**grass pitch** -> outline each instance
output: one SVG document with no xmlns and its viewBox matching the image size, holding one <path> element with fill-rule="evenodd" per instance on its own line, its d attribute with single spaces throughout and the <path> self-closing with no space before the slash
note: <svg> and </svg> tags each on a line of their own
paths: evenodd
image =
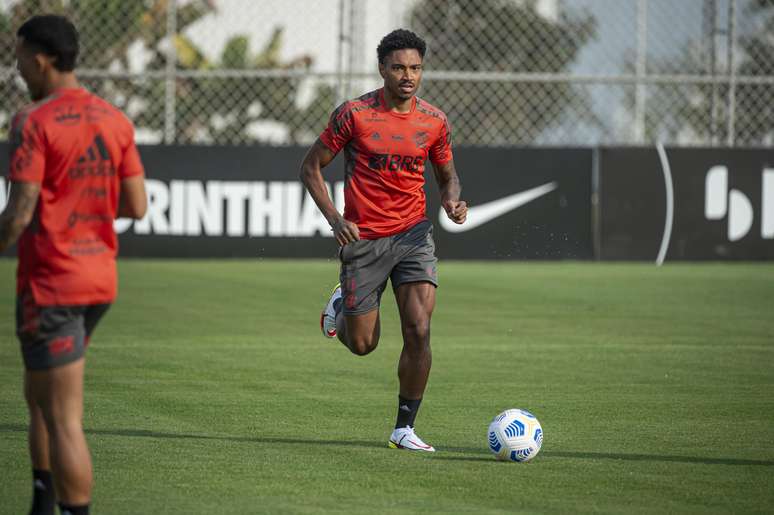
<svg viewBox="0 0 774 515">
<path fill-rule="evenodd" d="M 417 424 L 418 433 L 439 450 L 433 456 L 388 450 L 386 443 L 394 421 L 397 396 L 396 366 L 401 344 L 394 300 L 388 289 L 382 304 L 382 340 L 376 352 L 361 359 L 319 334 L 318 314 L 338 274 L 334 261 L 122 261 L 120 298 L 97 330 L 88 354 L 85 425 L 95 464 L 94 512 L 98 514 L 313 513 L 566 513 L 589 512 L 626 513 L 761 513 L 774 511 L 774 265 L 676 264 L 661 268 L 632 264 L 440 263 L 440 288 L 432 327 L 433 371 Z M 13 335 L 14 261 L 0 260 L 0 457 L 0 513 L 26 513 L 32 489 L 25 440 L 26 415 L 21 392 L 21 358 Z M 545 432 L 544 448 L 532 463 L 496 463 L 486 447 L 486 428 L 493 415 L 509 407 L 529 408 L 540 420 Z"/>
</svg>

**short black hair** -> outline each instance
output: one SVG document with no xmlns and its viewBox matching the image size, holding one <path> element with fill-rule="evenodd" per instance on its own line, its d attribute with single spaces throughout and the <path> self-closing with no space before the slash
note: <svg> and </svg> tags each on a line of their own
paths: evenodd
<svg viewBox="0 0 774 515">
<path fill-rule="evenodd" d="M 59 71 L 66 72 L 74 70 L 79 52 L 79 35 L 74 25 L 65 17 L 57 15 L 39 15 L 31 18 L 21 25 L 17 32 L 17 37 L 23 38 L 24 43 L 37 52 L 43 53 L 54 58 L 53 66 Z"/>
<path fill-rule="evenodd" d="M 407 49 L 416 49 L 423 59 L 426 51 L 426 42 L 420 37 L 411 31 L 404 29 L 397 29 L 386 35 L 381 41 L 377 48 L 378 59 L 380 64 L 384 64 L 387 56 L 392 52 L 396 50 Z"/>
</svg>

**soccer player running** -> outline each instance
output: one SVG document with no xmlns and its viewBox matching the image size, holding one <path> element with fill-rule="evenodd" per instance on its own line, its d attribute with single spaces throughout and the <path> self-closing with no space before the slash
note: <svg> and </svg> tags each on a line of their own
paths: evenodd
<svg viewBox="0 0 774 515">
<path fill-rule="evenodd" d="M 340 248 L 340 280 L 321 316 L 321 327 L 326 337 L 337 337 L 353 354 L 366 355 L 376 348 L 380 337 L 379 305 L 386 283 L 390 278 L 398 306 L 404 343 L 398 366 L 400 388 L 396 424 L 388 443 L 392 448 L 434 452 L 434 448 L 424 443 L 414 432 L 414 423 L 427 383 L 431 366 L 430 321 L 434 307 L 437 278 L 431 222 L 426 218 L 425 194 L 423 189 L 425 164 L 428 159 L 432 162 L 444 209 L 450 219 L 460 224 L 466 220 L 467 204 L 460 200 L 460 183 L 452 160 L 450 128 L 444 113 L 416 96 L 421 80 L 426 44 L 419 36 L 407 30 L 395 30 L 383 38 L 377 49 L 380 73 L 384 80 L 384 87 L 343 104 L 332 113 L 328 126 L 308 152 L 302 164 L 301 177 L 311 196 L 331 226 Z M 346 162 L 345 207 L 343 217 L 333 205 L 321 172 L 343 148 Z"/>
<path fill-rule="evenodd" d="M 116 261 L 117 239 L 112 223 L 117 216 L 140 219 L 146 211 L 144 172 L 135 143 L 132 123 L 117 109 L 80 86 L 74 72 L 79 47 L 77 29 L 64 17 L 48 15 L 32 17 L 18 29 L 15 50 L 18 70 L 34 103 L 21 110 L 12 120 L 9 180 L 11 189 L 5 210 L 0 215 L 0 253 L 18 240 L 16 323 L 25 367 L 24 388 L 30 419 L 28 436 L 34 483 L 31 515 L 53 514 L 57 500 L 63 514 L 80 515 L 89 512 L 92 483 L 92 463 L 82 427 L 84 356 L 91 334 L 117 295 Z"/>
</svg>

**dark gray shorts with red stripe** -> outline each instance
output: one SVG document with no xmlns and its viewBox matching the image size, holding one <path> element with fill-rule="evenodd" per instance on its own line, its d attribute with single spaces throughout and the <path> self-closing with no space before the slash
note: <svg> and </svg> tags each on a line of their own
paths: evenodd
<svg viewBox="0 0 774 515">
<path fill-rule="evenodd" d="M 340 277 L 343 302 L 343 311 L 345 315 L 354 315 L 366 313 L 379 307 L 382 294 L 389 278 L 394 290 L 404 283 L 417 282 L 428 282 L 438 287 L 437 270 L 437 260 L 435 256 L 435 244 L 432 236 L 433 228 L 431 221 L 424 220 L 396 235 L 370 240 L 363 239 L 348 243 L 340 249 L 339 256 L 341 262 Z"/>
<path fill-rule="evenodd" d="M 90 337 L 99 321 L 109 308 L 111 304 L 100 304 L 80 306 L 38 306 L 31 292 L 27 291 L 17 296 L 16 309 L 16 330 L 20 343 L 26 370 L 44 370 L 65 365 L 79 359 L 84 355 Z"/>
</svg>

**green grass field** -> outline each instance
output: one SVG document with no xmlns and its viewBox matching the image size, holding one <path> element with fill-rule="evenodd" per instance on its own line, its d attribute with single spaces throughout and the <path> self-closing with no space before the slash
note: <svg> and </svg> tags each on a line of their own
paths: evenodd
<svg viewBox="0 0 774 515">
<path fill-rule="evenodd" d="M 120 298 L 98 329 L 88 355 L 85 426 L 95 465 L 94 514 L 400 513 L 665 513 L 771 513 L 774 509 L 774 265 L 680 264 L 660 268 L 642 264 L 440 263 L 441 286 L 433 322 L 434 370 L 416 426 L 419 434 L 439 450 L 432 456 L 390 450 L 385 446 L 394 421 L 397 396 L 396 364 L 401 345 L 394 300 L 388 289 L 383 300 L 381 345 L 371 356 L 357 357 L 319 334 L 318 314 L 338 274 L 335 261 L 122 261 Z M 13 260 L 0 260 L 0 335 L 0 471 L 0 514 L 26 514 L 31 488 L 25 440 L 26 414 L 21 395 L 22 363 L 13 333 Z M 532 463 L 496 463 L 486 446 L 486 428 L 493 415 L 510 406 L 528 408 L 539 417 L 545 432 L 544 448 Z"/>
</svg>

